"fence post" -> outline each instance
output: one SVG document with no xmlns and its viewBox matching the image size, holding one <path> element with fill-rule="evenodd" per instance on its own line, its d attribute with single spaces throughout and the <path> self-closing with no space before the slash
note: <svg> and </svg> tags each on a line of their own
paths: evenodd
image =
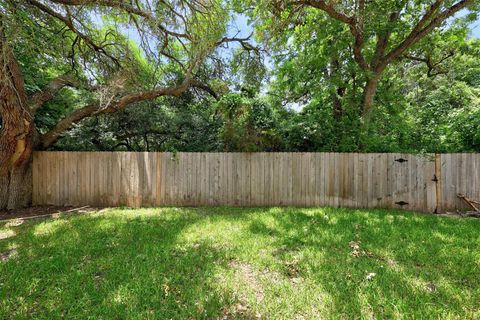
<svg viewBox="0 0 480 320">
<path fill-rule="evenodd" d="M 439 214 L 437 213 L 442 213 L 443 208 L 442 207 L 442 182 L 441 161 L 441 154 L 435 154 L 435 174 L 434 178 L 436 189 L 435 188 L 436 192 L 435 191 L 436 197 L 436 208 L 434 212 L 434 213 Z"/>
</svg>

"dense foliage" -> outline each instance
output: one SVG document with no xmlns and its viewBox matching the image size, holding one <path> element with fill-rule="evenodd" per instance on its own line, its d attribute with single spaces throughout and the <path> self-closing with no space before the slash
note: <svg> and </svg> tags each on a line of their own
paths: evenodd
<svg viewBox="0 0 480 320">
<path fill-rule="evenodd" d="M 307 5 L 296 7 L 281 1 L 243 1 L 237 0 L 215 14 L 231 17 L 224 21 L 249 18 L 249 28 L 255 32 L 257 49 L 245 43 L 217 49 L 182 47 L 178 42 L 168 47 L 163 54 L 172 55 L 172 61 L 157 68 L 150 62 L 159 49 L 159 43 L 150 43 L 151 35 L 129 37 L 115 32 L 117 24 L 127 28 L 136 21 L 109 11 L 97 11 L 83 15 L 85 25 L 98 30 L 96 15 L 103 13 L 103 34 L 96 34 L 94 38 L 126 43 L 130 51 L 124 52 L 109 46 L 105 56 L 89 49 L 87 40 L 77 46 L 78 37 L 71 33 L 59 38 L 52 31 L 62 30 L 61 21 L 41 15 L 35 22 L 28 15 L 29 7 L 20 7 L 9 23 L 17 25 L 12 44 L 21 67 L 28 91 L 34 93 L 47 84 L 50 79 L 73 69 L 80 79 L 88 79 L 94 73 L 100 85 L 109 79 L 102 92 L 113 90 L 113 96 L 127 87 L 147 89 L 160 84 L 168 85 L 184 78 L 181 61 L 192 61 L 191 53 L 202 56 L 203 64 L 196 67 L 196 75 L 214 95 L 193 87 L 178 97 L 162 97 L 149 101 L 140 101 L 114 113 L 97 113 L 76 123 L 48 148 L 57 150 L 200 151 L 331 151 L 404 152 L 447 152 L 480 151 L 480 41 L 469 34 L 469 22 L 476 19 L 478 8 L 474 1 L 465 12 L 450 19 L 424 37 L 386 67 L 379 80 L 371 112 L 367 118 L 362 112 L 362 93 L 369 75 L 360 67 L 353 50 L 354 40 L 346 24 L 333 18 L 324 11 Z M 374 59 L 376 35 L 391 32 L 391 47 L 404 38 L 431 1 L 419 1 L 416 7 L 412 7 L 393 25 L 376 18 L 385 17 L 394 7 L 367 7 L 367 16 L 370 20 L 365 27 L 363 54 L 368 61 Z M 38 110 L 35 120 L 38 131 L 42 134 L 51 131 L 61 119 L 97 96 L 81 88 L 65 88 Z M 192 23 L 192 34 L 198 37 L 207 37 L 206 44 L 232 32 L 219 16 L 213 21 L 208 20 Z M 121 71 L 111 62 L 113 58 L 123 65 Z M 349 14 L 347 5 L 335 9 Z M 119 79 L 118 89 L 112 86 L 112 79 Z M 42 53 L 32 49 L 33 44 L 44 49 Z M 201 29 L 214 23 L 216 28 Z"/>
<path fill-rule="evenodd" d="M 398 63 L 380 83 L 377 101 L 367 133 L 361 131 L 361 121 L 354 103 L 347 97 L 343 97 L 343 109 L 340 116 L 335 114 L 328 81 L 321 73 L 307 83 L 302 80 L 308 72 L 299 65 L 315 67 L 318 61 L 313 54 L 306 58 L 303 51 L 295 57 L 277 62 L 271 72 L 276 76 L 264 84 L 264 92 L 232 91 L 223 95 L 219 100 L 193 94 L 186 94 L 180 100 L 167 98 L 143 105 L 132 106 L 115 115 L 102 115 L 85 120 L 68 133 L 55 145 L 54 149 L 77 150 L 182 151 L 349 151 L 392 152 L 480 152 L 480 41 L 466 37 L 465 31 L 459 30 L 464 33 L 455 45 L 455 54 L 436 67 L 439 75 L 429 76 L 426 63 L 406 59 Z M 57 113 L 56 108 L 63 110 L 65 102 L 59 100 L 51 103 L 42 125 L 48 126 L 48 118 Z M 67 91 L 63 99 L 69 100 Z"/>
</svg>

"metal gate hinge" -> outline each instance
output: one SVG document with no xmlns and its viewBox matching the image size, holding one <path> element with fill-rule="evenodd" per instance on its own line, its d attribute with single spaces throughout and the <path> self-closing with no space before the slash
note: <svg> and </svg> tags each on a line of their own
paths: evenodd
<svg viewBox="0 0 480 320">
<path fill-rule="evenodd" d="M 409 203 L 402 200 L 403 201 L 395 202 L 395 204 L 402 206 L 410 204 Z"/>
<path fill-rule="evenodd" d="M 401 163 L 406 162 L 409 160 L 402 158 L 398 158 L 400 159 L 395 159 L 394 161 Z"/>
</svg>

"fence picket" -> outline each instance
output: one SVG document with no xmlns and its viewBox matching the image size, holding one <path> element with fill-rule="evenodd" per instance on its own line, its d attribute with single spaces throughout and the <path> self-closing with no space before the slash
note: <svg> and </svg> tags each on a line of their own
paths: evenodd
<svg viewBox="0 0 480 320">
<path fill-rule="evenodd" d="M 398 208 L 428 212 L 439 211 L 449 211 L 468 208 L 457 196 L 459 192 L 477 200 L 480 196 L 480 154 L 452 154 L 430 155 L 334 153 L 137 153 L 35 152 L 33 159 L 33 204 L 38 205 L 80 205 L 127 206 L 196 205 L 277 206 L 293 205 L 298 206 L 332 206 Z M 403 201 L 408 204 L 398 205 Z"/>
</svg>

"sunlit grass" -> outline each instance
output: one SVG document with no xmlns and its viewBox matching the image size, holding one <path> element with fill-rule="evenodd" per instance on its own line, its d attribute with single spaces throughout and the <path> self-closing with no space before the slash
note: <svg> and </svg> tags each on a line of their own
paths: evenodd
<svg viewBox="0 0 480 320">
<path fill-rule="evenodd" d="M 473 219 L 456 219 L 395 211 L 373 210 L 317 209 L 164 208 L 160 209 L 114 209 L 100 213 L 27 222 L 20 226 L 0 226 L 2 232 L 15 235 L 0 241 L 0 254 L 11 252 L 0 263 L 0 319 L 16 318 L 137 319 L 201 318 L 267 318 L 271 319 L 352 318 L 444 318 L 469 319 L 480 318 L 480 221 Z"/>
</svg>

